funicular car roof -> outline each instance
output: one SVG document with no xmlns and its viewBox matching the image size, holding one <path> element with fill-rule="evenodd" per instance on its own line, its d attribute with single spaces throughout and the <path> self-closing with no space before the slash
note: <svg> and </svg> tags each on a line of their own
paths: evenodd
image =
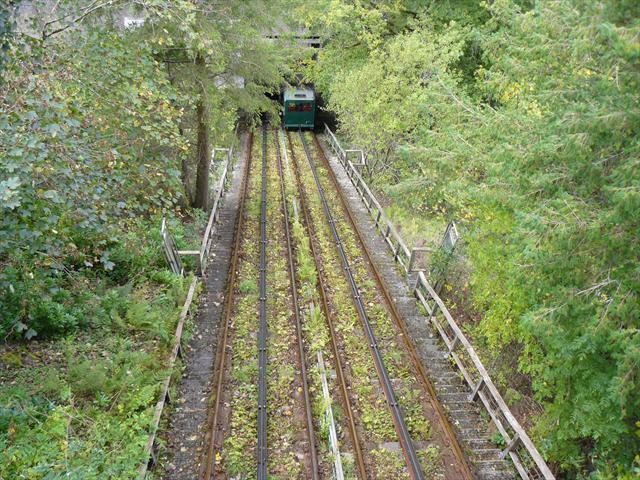
<svg viewBox="0 0 640 480">
<path fill-rule="evenodd" d="M 313 90 L 305 88 L 289 88 L 284 91 L 284 101 L 313 101 L 315 96 Z"/>
</svg>

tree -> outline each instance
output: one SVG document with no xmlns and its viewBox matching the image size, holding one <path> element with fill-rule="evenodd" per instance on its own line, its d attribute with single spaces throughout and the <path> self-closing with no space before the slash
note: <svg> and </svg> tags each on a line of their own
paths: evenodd
<svg viewBox="0 0 640 480">
<path fill-rule="evenodd" d="M 230 132 L 238 120 L 240 112 L 252 121 L 263 111 L 275 112 L 278 108 L 264 94 L 277 92 L 284 80 L 288 55 L 282 48 L 266 39 L 264 34 L 273 28 L 282 4 L 278 2 L 253 1 L 212 2 L 200 3 L 184 2 L 186 24 L 178 24 L 169 19 L 164 25 L 164 30 L 149 31 L 158 50 L 158 56 L 171 70 L 171 78 L 175 85 L 187 94 L 195 105 L 196 154 L 195 181 L 191 182 L 190 165 L 183 165 L 183 179 L 187 196 L 194 207 L 206 209 L 208 201 L 209 168 L 211 156 L 210 134 L 213 130 L 219 137 Z M 215 119 L 211 118 L 211 113 L 215 105 Z"/>
<path fill-rule="evenodd" d="M 209 3 L 200 6 L 191 2 L 79 2 L 57 1 L 55 13 L 50 2 L 30 4 L 39 11 L 28 24 L 21 19 L 9 38 L 7 62 L 1 76 L 0 90 L 0 337 L 67 333 L 86 324 L 81 288 L 73 288 L 75 280 L 87 276 L 127 278 L 126 266 L 115 259 L 121 250 L 121 234 L 139 222 L 156 223 L 159 215 L 171 215 L 179 202 L 186 208 L 197 199 L 199 207 L 207 207 L 210 138 L 228 145 L 240 111 L 255 119 L 260 111 L 277 108 L 263 93 L 277 88 L 285 71 L 273 46 L 262 38 L 261 22 L 256 21 L 261 2 Z M 139 28 L 121 28 L 123 8 L 140 8 L 147 21 Z M 186 186 L 198 184 L 199 192 L 184 203 L 181 182 Z M 190 172 L 199 158 L 199 178 Z"/>
<path fill-rule="evenodd" d="M 464 227 L 471 313 L 482 318 L 477 326 L 468 325 L 475 341 L 503 377 L 515 378 L 505 359 L 516 357 L 524 383 L 506 385 L 534 398 L 544 409 L 533 430 L 539 446 L 562 473 L 575 478 L 594 470 L 600 478 L 629 478 L 637 472 L 640 345 L 637 252 L 640 248 L 638 215 L 640 184 L 637 163 L 640 147 L 638 21 L 631 2 L 518 1 L 504 0 L 481 6 L 475 2 L 432 2 L 418 7 L 408 2 L 332 1 L 313 6 L 324 14 L 315 18 L 317 30 L 325 33 L 325 46 L 308 72 L 339 116 L 341 133 L 350 141 L 370 152 L 387 174 L 371 178 L 409 219 L 454 218 Z"/>
</svg>

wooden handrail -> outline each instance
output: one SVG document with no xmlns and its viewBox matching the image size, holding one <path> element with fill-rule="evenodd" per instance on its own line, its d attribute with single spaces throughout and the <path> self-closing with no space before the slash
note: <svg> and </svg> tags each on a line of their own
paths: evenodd
<svg viewBox="0 0 640 480">
<path fill-rule="evenodd" d="M 198 279 L 195 275 L 191 282 L 186 299 L 181 311 L 175 333 L 173 346 L 164 371 L 168 372 L 161 385 L 161 393 L 155 409 L 153 419 L 151 425 L 151 431 L 144 450 L 146 461 L 138 468 L 138 478 L 144 479 L 150 465 L 154 465 L 157 461 L 156 440 L 156 435 L 159 425 L 163 409 L 166 403 L 170 401 L 169 395 L 169 391 L 171 376 L 175 362 L 178 356 L 181 356 L 181 341 L 184 324 L 192 303 Z"/>
<path fill-rule="evenodd" d="M 200 252 L 200 272 L 202 275 L 206 271 L 207 263 L 212 241 L 212 234 L 214 225 L 218 218 L 218 211 L 224 191 L 229 171 L 233 156 L 233 147 L 227 148 L 214 148 L 211 160 L 211 166 L 213 165 L 215 158 L 216 151 L 227 151 L 227 159 L 219 180 L 214 187 L 214 198 L 213 203 L 201 245 Z"/>
</svg>

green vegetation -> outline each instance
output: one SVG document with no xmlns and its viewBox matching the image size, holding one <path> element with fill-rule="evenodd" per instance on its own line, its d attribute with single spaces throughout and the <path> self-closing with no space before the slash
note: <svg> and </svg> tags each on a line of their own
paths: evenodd
<svg viewBox="0 0 640 480">
<path fill-rule="evenodd" d="M 250 451 L 255 451 L 256 445 L 257 418 L 256 407 L 258 400 L 258 367 L 257 346 L 259 289 L 257 285 L 259 262 L 261 159 L 261 142 L 257 133 L 252 146 L 251 169 L 247 187 L 247 194 L 241 246 L 242 255 L 239 262 L 237 279 L 239 288 L 234 297 L 233 324 L 228 341 L 228 345 L 233 345 L 230 367 L 230 379 L 225 389 L 231 395 L 224 400 L 229 403 L 230 415 L 228 433 L 225 435 L 221 458 L 216 463 L 222 462 L 229 476 L 243 475 L 249 478 L 256 475 L 257 467 L 255 455 L 246 455 Z M 251 288 L 243 288 L 243 285 L 251 285 Z"/>
<path fill-rule="evenodd" d="M 210 169 L 211 147 L 230 145 L 238 119 L 255 126 L 260 112 L 276 113 L 277 107 L 265 94 L 274 94 L 306 56 L 262 35 L 296 15 L 322 36 L 324 46 L 313 60 L 304 60 L 305 72 L 339 117 L 341 137 L 369 154 L 364 174 L 389 205 L 388 213 L 411 244 L 436 242 L 448 220 L 455 219 L 463 233 L 456 273 L 444 291 L 515 411 L 557 473 L 568 478 L 631 478 L 640 474 L 640 275 L 638 271 L 640 190 L 640 21 L 635 0 L 510 0 L 441 2 L 412 0 L 232 1 L 155 0 L 151 2 L 68 0 L 54 2 L 9 0 L 0 5 L 0 422 L 0 478 L 131 478 L 139 464 L 171 338 L 187 282 L 168 273 L 160 248 L 159 225 L 164 216 L 180 249 L 197 249 L 209 202 L 211 180 L 220 166 Z M 253 472 L 255 405 L 256 249 L 245 239 L 233 336 L 231 423 L 223 454 L 228 473 Z M 342 346 L 349 357 L 354 397 L 366 438 L 376 443 L 396 436 L 375 382 L 375 371 L 315 193 L 309 201 Z M 394 337 L 346 228 L 340 227 L 394 376 L 407 381 L 400 389 L 413 435 L 428 439 L 430 426 L 423 421 L 404 357 L 393 349 Z M 327 334 L 314 290 L 318 273 L 309 257 L 303 225 L 293 223 L 309 351 L 326 350 Z M 381 477 L 396 475 L 389 452 L 378 450 Z M 255 192 L 248 205 L 249 233 L 257 234 Z M 276 373 L 281 385 L 289 387 L 295 374 L 289 364 Z M 123 28 L 123 15 L 145 18 L 137 27 Z M 305 186 L 314 186 L 307 167 L 300 163 Z M 426 466 L 439 454 L 423 451 Z M 296 196 L 287 172 L 287 195 Z M 284 320 L 274 331 L 286 337 Z M 287 310 L 283 303 L 273 306 L 275 313 Z M 279 269 L 272 280 L 285 284 Z"/>
<path fill-rule="evenodd" d="M 298 135 L 292 135 L 293 148 L 298 152 L 297 166 L 305 191 L 312 224 L 312 231 L 318 244 L 318 252 L 322 260 L 327 284 L 330 288 L 329 301 L 334 314 L 333 320 L 340 347 L 348 361 L 345 368 L 353 394 L 352 399 L 354 410 L 358 412 L 356 421 L 361 424 L 363 434 L 361 439 L 363 443 L 376 444 L 398 440 L 391 415 L 386 405 L 383 390 L 379 383 L 377 374 L 367 339 L 362 327 L 351 296 L 351 290 L 343 273 L 338 253 L 327 221 L 325 217 L 309 164 L 304 156 L 304 151 Z M 387 463 L 403 462 L 401 452 L 383 451 L 382 455 L 396 458 L 383 463 L 375 462 L 373 452 L 365 450 L 368 472 L 374 478 L 388 478 Z"/>
<path fill-rule="evenodd" d="M 269 334 L 268 345 L 268 403 L 270 412 L 267 435 L 270 440 L 269 472 L 279 478 L 304 478 L 306 465 L 298 456 L 308 454 L 305 431 L 306 427 L 304 403 L 298 359 L 296 329 L 293 310 L 282 206 L 282 201 L 274 139 L 277 132 L 270 130 L 267 136 L 267 285 L 267 309 Z"/>
<path fill-rule="evenodd" d="M 325 45 L 307 71 L 340 120 L 340 133 L 350 144 L 365 148 L 370 162 L 365 173 L 393 204 L 395 220 L 425 226 L 425 240 L 439 237 L 429 229 L 455 218 L 464 232 L 464 282 L 469 282 L 468 315 L 481 320 L 467 326 L 476 344 L 508 386 L 542 405 L 543 413 L 521 412 L 533 425 L 534 440 L 560 473 L 571 478 L 631 478 L 640 468 L 638 425 L 640 408 L 639 276 L 638 272 L 640 185 L 638 165 L 640 129 L 640 58 L 638 6 L 633 1 L 571 1 L 417 2 L 413 0 L 369 2 L 339 0 L 306 6 L 311 28 L 323 33 Z"/>
<path fill-rule="evenodd" d="M 104 314 L 99 327 L 55 341 L 6 346 L 2 349 L 0 379 L 3 387 L 0 391 L 0 478 L 63 478 L 69 474 L 84 478 L 133 478 L 136 470 L 146 460 L 143 455 L 164 366 L 171 347 L 170 342 L 189 282 L 164 271 L 159 271 L 143 282 L 109 289 L 103 292 L 102 300 L 93 295 L 96 310 Z"/>
<path fill-rule="evenodd" d="M 210 2 L 203 6 L 191 1 L 111 2 L 64 0 L 57 2 L 28 2 L 34 11 L 20 10 L 27 2 L 12 0 L 0 5 L 0 340 L 0 478 L 133 478 L 138 467 L 147 461 L 143 453 L 178 314 L 189 283 L 169 273 L 160 246 L 159 224 L 164 216 L 179 249 L 198 249 L 210 197 L 209 178 L 216 178 L 219 164 L 209 171 L 210 147 L 230 145 L 240 115 L 251 124 L 262 110 L 275 111 L 276 104 L 263 95 L 278 90 L 289 51 L 263 39 L 261 30 L 275 18 L 270 9 L 278 9 L 277 1 L 265 6 L 262 1 Z M 122 27 L 123 15 L 145 18 L 144 24 L 134 28 Z M 244 86 L 234 82 L 235 75 L 243 76 Z M 196 262 L 187 258 L 185 265 L 193 270 Z"/>
<path fill-rule="evenodd" d="M 394 383 L 394 387 L 397 398 L 403 409 L 407 426 L 414 442 L 430 441 L 431 435 L 430 426 L 426 416 L 424 401 L 426 400 L 422 387 L 417 379 L 417 372 L 411 366 L 412 362 L 408 354 L 403 350 L 401 337 L 397 336 L 397 331 L 389 313 L 385 307 L 385 303 L 365 263 L 353 230 L 346 220 L 335 223 L 349 261 L 375 335 L 387 370 Z M 312 155 L 320 180 L 325 192 L 333 190 L 333 185 L 321 160 L 313 148 Z M 338 197 L 334 195 L 327 195 L 327 201 L 335 219 L 346 218 L 346 214 Z M 425 472 L 435 472 L 442 463 L 435 455 L 422 455 L 420 459 L 425 461 L 423 468 Z M 385 478 L 394 477 L 389 473 L 385 473 Z M 312 138 L 307 138 L 307 142 L 312 145 Z"/>
<path fill-rule="evenodd" d="M 321 375 L 317 360 L 318 351 L 322 353 L 325 364 L 325 369 L 336 361 L 331 352 L 329 328 L 322 309 L 318 286 L 319 278 L 312 252 L 309 235 L 302 223 L 297 210 L 292 205 L 300 205 L 300 193 L 297 189 L 291 168 L 291 159 L 287 156 L 283 162 L 283 174 L 291 227 L 292 245 L 294 249 L 296 272 L 304 342 L 306 347 L 309 385 L 314 419 L 314 426 L 319 445 L 319 459 L 326 471 L 333 469 L 329 439 L 329 421 L 326 415 L 327 401 L 331 403 L 337 435 L 342 438 L 344 430 L 344 419 L 341 413 L 341 406 L 335 400 L 339 396 L 337 383 L 327 376 L 330 399 L 325 400 L 322 390 Z M 353 456 L 345 456 L 346 447 L 343 443 L 340 447 L 345 479 L 356 479 Z M 288 143 L 283 135 L 282 149 L 288 151 Z"/>
</svg>

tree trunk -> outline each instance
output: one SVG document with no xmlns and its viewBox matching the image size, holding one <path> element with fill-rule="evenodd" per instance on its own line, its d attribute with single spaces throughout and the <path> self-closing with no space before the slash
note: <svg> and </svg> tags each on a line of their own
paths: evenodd
<svg viewBox="0 0 640 480">
<path fill-rule="evenodd" d="M 181 163 L 181 179 L 183 186 L 183 196 L 179 200 L 179 205 L 185 208 L 195 205 L 195 191 L 193 187 L 194 182 L 190 173 L 191 173 L 190 159 L 188 155 L 185 155 Z M 170 83 L 174 88 L 178 88 L 176 85 L 176 81 L 174 73 L 171 68 L 171 63 L 165 60 L 165 64 L 167 68 L 167 73 Z M 180 122 L 178 128 L 179 133 L 182 138 L 185 138 L 185 132 Z M 179 107 L 176 101 L 171 101 L 174 106 Z"/>
<path fill-rule="evenodd" d="M 202 85 L 200 96 L 197 107 L 197 166 L 196 189 L 193 207 L 207 210 L 208 206 L 208 197 L 209 171 L 211 154 L 209 136 L 209 111 L 206 98 L 205 86 Z M 204 66 L 204 58 L 199 55 L 196 59 L 196 64 Z"/>
<path fill-rule="evenodd" d="M 191 167 L 189 157 L 185 157 L 182 161 L 181 166 L 181 173 L 182 181 L 184 192 L 184 198 L 180 203 L 186 207 L 195 206 L 195 192 L 193 186 L 194 183 L 191 174 Z M 183 132 L 180 134 L 184 136 Z"/>
</svg>

